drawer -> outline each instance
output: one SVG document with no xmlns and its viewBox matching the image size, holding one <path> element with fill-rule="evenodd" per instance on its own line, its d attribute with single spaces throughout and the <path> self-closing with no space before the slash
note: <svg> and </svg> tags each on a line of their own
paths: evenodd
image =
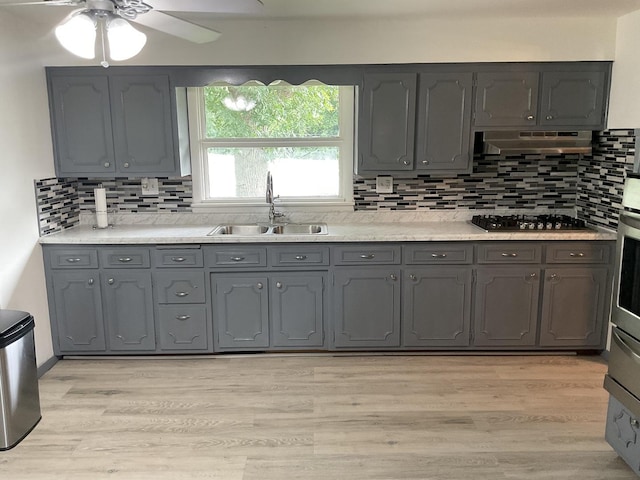
<svg viewBox="0 0 640 480">
<path fill-rule="evenodd" d="M 201 248 L 185 249 L 167 249 L 157 248 L 154 253 L 155 257 L 155 265 L 162 268 L 169 267 L 203 267 L 203 256 Z"/>
<path fill-rule="evenodd" d="M 203 271 L 179 270 L 171 270 L 169 271 L 157 271 L 153 273 L 154 286 L 158 303 L 205 303 L 205 276 Z"/>
<path fill-rule="evenodd" d="M 551 244 L 546 247 L 546 263 L 596 263 L 605 264 L 609 263 L 611 254 L 611 245 L 605 243 L 583 242 L 564 242 L 560 243 L 555 243 Z"/>
<path fill-rule="evenodd" d="M 276 266 L 287 267 L 302 266 L 325 266 L 329 264 L 329 248 L 324 246 L 320 247 L 292 246 L 270 248 L 271 265 Z"/>
<path fill-rule="evenodd" d="M 262 247 L 251 247 L 242 246 L 238 247 L 216 247 L 210 248 L 205 251 L 205 255 L 206 265 L 210 267 L 226 268 L 233 267 L 266 267 L 267 260 L 266 248 Z"/>
<path fill-rule="evenodd" d="M 403 246 L 403 256 L 405 264 L 471 264 L 473 261 L 473 245 L 461 243 L 444 243 L 432 242 L 434 243 L 411 245 L 407 245 Z"/>
<path fill-rule="evenodd" d="M 541 263 L 542 255 L 542 248 L 540 244 L 526 243 L 504 242 L 506 243 L 494 243 L 480 244 L 478 247 L 478 263 L 483 264 L 491 263 L 498 264 L 526 264 Z"/>
<path fill-rule="evenodd" d="M 210 343 L 209 339 L 207 307 L 203 305 L 163 305 L 158 307 L 158 324 L 159 346 L 161 350 L 166 351 L 186 350 L 191 351 L 208 351 Z"/>
<path fill-rule="evenodd" d="M 51 268 L 56 269 L 79 268 L 98 268 L 98 260 L 97 251 L 92 249 L 56 249 L 49 251 L 49 260 Z"/>
<path fill-rule="evenodd" d="M 633 469 L 636 474 L 640 474 L 640 430 L 639 419 L 632 414 L 629 410 L 614 397 L 610 395 L 608 407 L 605 430 L 605 439 L 622 459 Z"/>
<path fill-rule="evenodd" d="M 373 245 L 369 246 L 357 245 L 359 246 L 338 246 L 333 249 L 333 260 L 336 265 L 395 264 L 400 264 L 401 252 L 400 246 Z"/>
<path fill-rule="evenodd" d="M 100 259 L 102 267 L 107 268 L 150 268 L 150 257 L 149 250 L 144 248 L 115 248 L 113 249 L 100 249 Z"/>
</svg>

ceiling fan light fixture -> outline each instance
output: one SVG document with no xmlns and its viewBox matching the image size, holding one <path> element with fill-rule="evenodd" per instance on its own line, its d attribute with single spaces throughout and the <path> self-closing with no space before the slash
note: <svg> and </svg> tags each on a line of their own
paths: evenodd
<svg viewBox="0 0 640 480">
<path fill-rule="evenodd" d="M 83 12 L 74 15 L 66 21 L 62 23 L 55 28 L 55 35 L 61 45 L 67 50 L 73 54 L 82 58 L 91 59 L 95 59 L 96 22 L 92 17 Z"/>
<path fill-rule="evenodd" d="M 139 31 L 132 26 L 124 19 L 117 17 L 108 19 L 106 27 L 109 49 L 109 55 L 112 60 L 117 61 L 129 59 L 137 55 L 145 45 L 147 38 L 145 34 Z"/>
</svg>

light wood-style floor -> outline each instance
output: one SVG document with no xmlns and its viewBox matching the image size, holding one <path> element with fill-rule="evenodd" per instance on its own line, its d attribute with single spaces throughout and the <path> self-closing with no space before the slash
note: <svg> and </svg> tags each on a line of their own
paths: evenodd
<svg viewBox="0 0 640 480">
<path fill-rule="evenodd" d="M 635 480 L 634 474 L 603 440 L 607 395 L 601 386 L 606 367 L 600 357 L 550 356 L 382 356 L 260 355 L 201 358 L 62 360 L 40 380 L 43 420 L 18 447 L 0 454 L 0 480 L 202 479 L 243 480 L 335 479 L 532 480 Z"/>
</svg>

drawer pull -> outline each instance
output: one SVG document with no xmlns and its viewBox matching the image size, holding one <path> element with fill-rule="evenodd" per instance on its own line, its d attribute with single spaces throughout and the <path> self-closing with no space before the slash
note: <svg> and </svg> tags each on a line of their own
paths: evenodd
<svg viewBox="0 0 640 480">
<path fill-rule="evenodd" d="M 554 273 L 555 274 L 551 274 L 549 278 L 550 280 L 554 280 L 557 279 L 558 275 Z"/>
<path fill-rule="evenodd" d="M 447 256 L 447 254 L 445 253 L 432 253 L 431 256 L 433 258 L 446 258 Z"/>
<path fill-rule="evenodd" d="M 66 261 L 70 263 L 77 263 L 81 261 L 81 259 L 79 258 L 67 258 Z"/>
<path fill-rule="evenodd" d="M 170 259 L 174 262 L 184 262 L 186 259 L 183 257 L 173 257 Z"/>
<path fill-rule="evenodd" d="M 577 257 L 581 258 L 585 256 L 585 254 L 581 252 L 577 253 L 574 253 L 572 252 L 568 255 L 571 257 Z"/>
<path fill-rule="evenodd" d="M 417 279 L 416 275 L 412 274 L 410 274 L 409 277 L 412 281 L 416 281 Z"/>
<path fill-rule="evenodd" d="M 360 258 L 365 259 L 371 259 L 375 258 L 375 255 L 373 254 L 364 254 L 360 255 Z"/>
<path fill-rule="evenodd" d="M 113 278 L 109 278 L 107 282 L 109 285 L 113 285 L 114 284 L 114 280 Z"/>
<path fill-rule="evenodd" d="M 177 315 L 176 318 L 177 320 L 184 321 L 189 319 L 190 317 L 190 315 Z"/>
<path fill-rule="evenodd" d="M 281 282 L 277 282 L 276 285 L 277 288 L 280 289 L 284 286 L 283 285 Z"/>
<path fill-rule="evenodd" d="M 501 253 L 502 258 L 503 257 L 514 258 L 518 256 L 518 254 L 516 253 Z"/>
<path fill-rule="evenodd" d="M 260 282 L 257 283 L 257 287 L 259 290 L 263 289 L 263 284 Z"/>
<path fill-rule="evenodd" d="M 91 278 L 88 280 L 88 284 L 91 285 L 95 284 L 94 283 L 94 279 L 92 278 Z"/>
<path fill-rule="evenodd" d="M 128 263 L 132 261 L 133 259 L 130 257 L 119 257 L 118 260 L 119 262 L 124 263 Z"/>
<path fill-rule="evenodd" d="M 530 278 L 535 278 L 537 276 L 536 273 L 532 273 L 528 276 L 530 276 Z"/>
<path fill-rule="evenodd" d="M 246 257 L 242 257 L 236 256 L 238 257 L 231 257 L 231 260 L 235 262 L 240 262 L 244 260 L 245 258 Z"/>
<path fill-rule="evenodd" d="M 392 281 L 396 281 L 397 280 L 397 276 L 395 274 L 391 274 L 390 277 L 390 278 Z"/>
<path fill-rule="evenodd" d="M 189 295 L 189 293 L 187 292 L 177 292 L 174 294 L 178 297 L 185 297 Z"/>
<path fill-rule="evenodd" d="M 296 254 L 295 259 L 301 261 L 307 259 L 307 256 L 305 255 L 297 255 Z"/>
<path fill-rule="evenodd" d="M 639 423 L 637 419 L 632 419 L 630 423 L 631 423 L 632 426 L 637 428 L 639 425 Z"/>
</svg>

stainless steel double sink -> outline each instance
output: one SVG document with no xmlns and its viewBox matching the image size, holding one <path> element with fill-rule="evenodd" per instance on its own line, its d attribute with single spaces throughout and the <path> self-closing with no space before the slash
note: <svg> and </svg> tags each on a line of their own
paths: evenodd
<svg viewBox="0 0 640 480">
<path fill-rule="evenodd" d="M 327 225 L 323 223 L 311 224 L 288 223 L 284 224 L 267 225 L 265 224 L 227 224 L 219 225 L 207 234 L 210 236 L 224 235 L 243 236 L 281 235 L 320 235 L 328 233 Z"/>
</svg>

